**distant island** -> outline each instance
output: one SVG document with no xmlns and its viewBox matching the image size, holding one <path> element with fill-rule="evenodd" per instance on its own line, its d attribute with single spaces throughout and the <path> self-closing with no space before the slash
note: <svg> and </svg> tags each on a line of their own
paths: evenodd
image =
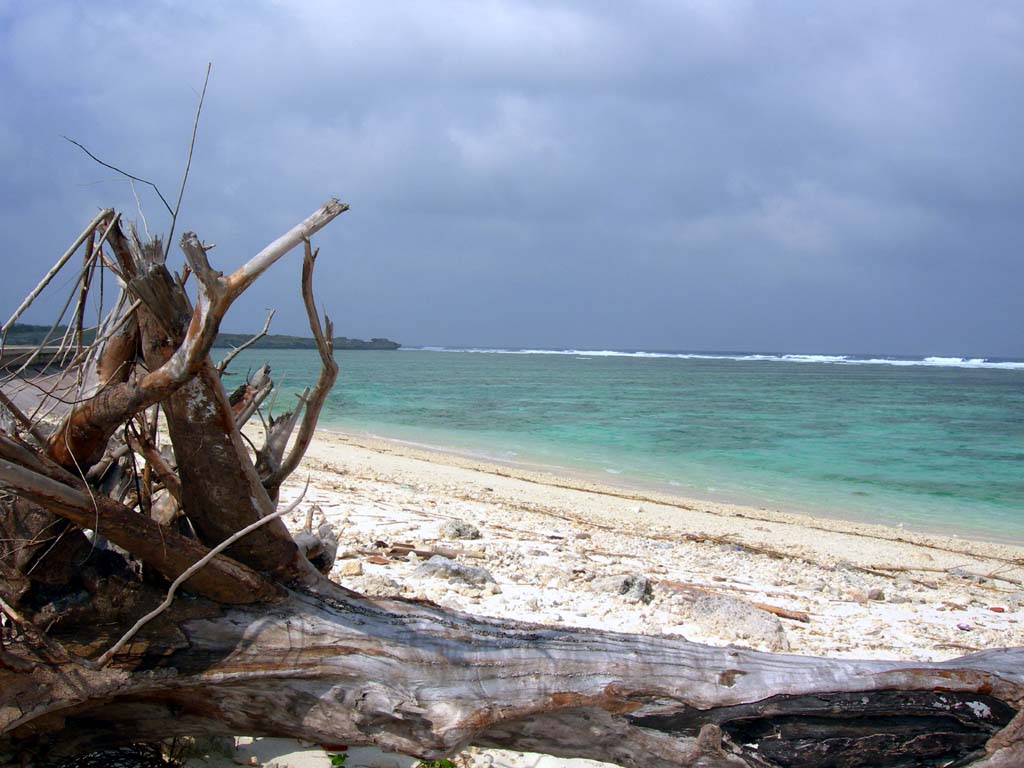
<svg viewBox="0 0 1024 768">
<path fill-rule="evenodd" d="M 269 334 L 254 344 L 249 348 L 283 349 L 316 349 L 315 341 L 310 337 L 302 337 L 289 335 Z M 386 338 L 373 338 L 368 341 L 343 337 L 334 337 L 333 342 L 335 350 L 398 350 L 402 345 Z M 240 346 L 250 340 L 254 334 L 242 334 L 220 333 L 215 343 L 215 347 L 235 347 Z"/>
<path fill-rule="evenodd" d="M 50 334 L 51 326 L 15 323 L 9 330 L 6 337 L 6 344 L 11 346 L 20 345 L 38 345 L 46 339 L 49 333 L 49 344 L 57 344 L 64 335 L 67 329 L 66 325 L 60 325 Z M 310 337 L 305 337 L 277 334 L 267 334 L 250 348 L 279 349 L 316 349 L 314 340 Z M 335 337 L 333 341 L 335 350 L 398 350 L 402 345 L 386 338 L 373 338 L 367 341 L 345 337 Z M 255 334 L 219 333 L 214 347 L 237 347 L 249 341 Z M 89 343 L 93 337 L 93 333 L 88 331 L 85 335 L 85 342 Z"/>
</svg>

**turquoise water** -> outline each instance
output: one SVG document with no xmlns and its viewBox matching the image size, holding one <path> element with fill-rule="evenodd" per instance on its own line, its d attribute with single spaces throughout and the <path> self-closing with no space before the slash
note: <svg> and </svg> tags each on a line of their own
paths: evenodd
<svg viewBox="0 0 1024 768">
<path fill-rule="evenodd" d="M 468 351 L 338 352 L 341 373 L 322 415 L 321 426 L 415 441 L 501 460 L 553 466 L 588 473 L 606 481 L 781 509 L 1024 543 L 1024 363 L 973 360 L 887 360 L 761 356 L 643 356 L 591 352 L 552 354 L 481 354 Z M 303 351 L 248 352 L 232 366 L 237 373 L 266 359 L 289 394 L 316 380 L 316 353 Z M 291 407 L 291 394 L 278 397 L 278 408 Z"/>
</svg>

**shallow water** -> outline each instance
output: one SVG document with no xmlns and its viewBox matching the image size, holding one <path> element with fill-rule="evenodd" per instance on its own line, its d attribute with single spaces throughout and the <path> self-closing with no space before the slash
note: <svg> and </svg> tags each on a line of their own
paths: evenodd
<svg viewBox="0 0 1024 768">
<path fill-rule="evenodd" d="M 1010 361 L 911 359 L 866 362 L 874 358 L 620 354 L 607 352 L 498 354 L 405 350 L 397 352 L 338 352 L 341 373 L 322 415 L 321 426 L 408 440 L 468 452 L 490 459 L 546 465 L 680 493 L 769 507 L 1024 543 L 1024 363 Z M 284 387 L 277 408 L 291 407 L 294 392 L 315 380 L 318 362 L 314 351 L 258 351 L 245 353 L 232 367 L 239 374 L 265 358 Z"/>
</svg>

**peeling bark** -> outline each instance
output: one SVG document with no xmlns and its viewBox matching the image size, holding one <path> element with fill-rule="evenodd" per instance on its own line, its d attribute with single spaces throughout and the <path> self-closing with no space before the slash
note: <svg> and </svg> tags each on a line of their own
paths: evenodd
<svg viewBox="0 0 1024 768">
<path fill-rule="evenodd" d="M 318 592 L 295 592 L 277 605 L 223 610 L 217 615 L 180 621 L 181 649 L 153 656 L 141 640 L 108 670 L 49 669 L 47 686 L 25 691 L 14 673 L 0 673 L 0 732 L 25 735 L 38 723 L 61 718 L 63 742 L 77 749 L 96 744 L 96 734 L 117 733 L 123 742 L 182 734 L 244 733 L 284 735 L 325 743 L 371 744 L 424 758 L 435 758 L 471 744 L 598 759 L 635 767 L 701 766 L 705 768 L 941 765 L 986 749 L 1024 703 L 1024 649 L 986 652 L 943 663 L 827 660 L 698 645 L 679 638 L 640 636 L 482 620 L 423 604 L 360 598 L 330 584 Z M 1019 741 L 1008 747 L 1019 760 Z"/>
</svg>

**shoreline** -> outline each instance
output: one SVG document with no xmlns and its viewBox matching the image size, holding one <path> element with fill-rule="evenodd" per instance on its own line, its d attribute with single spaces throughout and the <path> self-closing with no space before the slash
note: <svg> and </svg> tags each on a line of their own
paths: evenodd
<svg viewBox="0 0 1024 768">
<path fill-rule="evenodd" d="M 389 453 L 434 464 L 460 468 L 493 476 L 513 479 L 555 489 L 588 493 L 657 507 L 656 523 L 672 523 L 669 510 L 676 509 L 683 513 L 709 514 L 715 517 L 773 523 L 809 530 L 895 542 L 966 554 L 985 553 L 992 547 L 1005 550 L 998 558 L 1024 565 L 1024 544 L 1016 540 L 982 536 L 972 531 L 950 532 L 856 520 L 839 513 L 831 514 L 768 508 L 747 500 L 742 501 L 666 491 L 639 481 L 632 483 L 627 475 L 618 483 L 586 470 L 476 455 L 472 452 L 393 437 L 387 437 L 331 427 L 320 427 L 310 450 L 320 441 L 339 441 L 379 453 Z"/>
<path fill-rule="evenodd" d="M 832 657 L 940 660 L 983 649 L 1024 645 L 1024 548 L 707 502 L 640 496 L 596 484 L 477 461 L 385 440 L 319 430 L 299 471 L 282 490 L 282 504 L 297 498 L 308 475 L 307 504 L 314 509 L 315 525 L 332 524 L 339 537 L 339 552 L 330 578 L 362 594 L 423 599 L 476 615 L 571 627 L 608 628 L 640 634 L 681 635 L 698 642 Z M 433 577 L 418 566 L 437 554 L 454 561 L 453 567 L 487 570 L 487 585 L 459 583 L 458 576 Z M 306 524 L 306 514 L 294 513 L 286 521 L 294 531 Z M 473 535 L 453 534 L 466 526 Z"/>
</svg>

